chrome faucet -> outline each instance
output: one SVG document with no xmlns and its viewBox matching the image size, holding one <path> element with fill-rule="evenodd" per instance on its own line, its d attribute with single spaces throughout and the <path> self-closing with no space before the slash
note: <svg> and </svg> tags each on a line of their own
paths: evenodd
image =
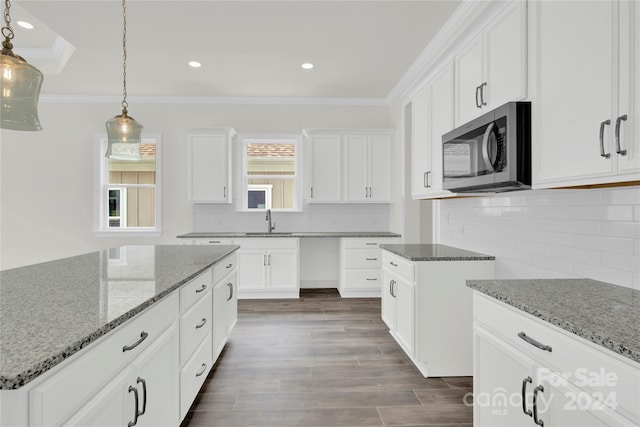
<svg viewBox="0 0 640 427">
<path fill-rule="evenodd" d="M 275 222 L 272 223 L 271 211 L 269 208 L 266 212 L 266 216 L 265 220 L 268 221 L 268 233 L 271 233 L 276 228 L 275 226 Z"/>
</svg>

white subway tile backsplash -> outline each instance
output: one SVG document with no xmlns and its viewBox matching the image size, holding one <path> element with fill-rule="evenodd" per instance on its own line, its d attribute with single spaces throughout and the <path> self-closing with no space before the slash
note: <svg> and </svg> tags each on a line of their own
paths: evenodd
<svg viewBox="0 0 640 427">
<path fill-rule="evenodd" d="M 440 243 L 446 244 L 496 256 L 496 277 L 501 278 L 528 278 L 587 277 L 629 287 L 640 288 L 640 187 L 621 188 L 545 190 L 524 191 L 478 198 L 448 199 L 440 201 Z"/>
</svg>

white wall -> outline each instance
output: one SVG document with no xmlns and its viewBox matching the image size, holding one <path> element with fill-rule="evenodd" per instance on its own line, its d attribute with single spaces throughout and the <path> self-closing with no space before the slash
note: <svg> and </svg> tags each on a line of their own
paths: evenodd
<svg viewBox="0 0 640 427">
<path fill-rule="evenodd" d="M 633 288 L 640 289 L 640 187 L 621 187 L 606 189 L 539 190 L 497 195 L 492 197 L 440 200 L 440 223 L 441 243 L 496 256 L 496 277 L 500 279 L 509 278 L 551 278 L 584 277 Z"/>
<path fill-rule="evenodd" d="M 241 133 L 299 133 L 304 128 L 392 127 L 388 107 L 344 106 L 212 105 L 146 104 L 131 103 L 130 114 L 143 124 L 145 132 L 161 134 L 163 146 L 162 183 L 162 210 L 163 234 L 161 238 L 98 238 L 93 236 L 93 146 L 95 133 L 104 133 L 104 121 L 120 113 L 120 104 L 63 104 L 40 102 L 39 113 L 44 130 L 40 132 L 21 132 L 2 130 L 0 136 L 0 268 L 5 269 L 79 254 L 124 244 L 143 243 L 176 243 L 175 235 L 193 231 L 192 205 L 188 201 L 188 189 L 186 131 L 193 128 L 232 127 Z"/>
</svg>

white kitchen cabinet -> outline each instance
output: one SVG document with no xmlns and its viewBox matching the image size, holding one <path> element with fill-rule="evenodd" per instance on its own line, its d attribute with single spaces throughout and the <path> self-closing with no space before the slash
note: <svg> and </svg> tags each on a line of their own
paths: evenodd
<svg viewBox="0 0 640 427">
<path fill-rule="evenodd" d="M 632 1 L 591 1 L 561 2 L 531 2 L 530 24 L 532 46 L 531 65 L 533 80 L 532 101 L 532 129 L 533 185 L 537 188 L 614 183 L 640 180 L 640 161 L 637 106 L 638 102 L 637 34 L 638 4 Z M 571 22 L 571 31 L 567 31 L 566 22 Z"/>
<path fill-rule="evenodd" d="M 236 134 L 234 129 L 209 129 L 211 130 L 192 131 L 188 134 L 190 167 L 190 201 L 194 203 L 232 203 L 232 144 Z"/>
<path fill-rule="evenodd" d="M 179 388 L 177 367 L 179 360 L 179 340 L 177 326 L 173 324 L 147 348 L 135 361 L 98 392 L 95 396 L 63 424 L 71 426 L 123 426 L 127 425 L 152 426 L 174 426 L 179 424 L 178 398 Z"/>
<path fill-rule="evenodd" d="M 453 66 L 449 64 L 439 71 L 412 100 L 412 195 L 413 199 L 436 198 L 455 196 L 455 193 L 442 189 L 442 135 L 454 129 Z"/>
<path fill-rule="evenodd" d="M 299 298 L 299 242 L 297 238 L 260 238 L 254 239 L 247 238 L 239 240 L 241 247 L 238 253 L 238 298 Z"/>
<path fill-rule="evenodd" d="M 472 292 L 466 285 L 466 279 L 493 279 L 495 274 L 494 261 L 489 259 L 469 260 L 454 260 L 412 261 L 383 249 L 382 254 L 382 272 L 383 276 L 382 297 L 382 318 L 389 328 L 392 335 L 415 365 L 425 377 L 452 376 L 466 376 L 473 374 L 472 305 Z"/>
<path fill-rule="evenodd" d="M 455 125 L 459 126 L 507 102 L 520 100 L 526 98 L 527 74 L 527 33 L 526 29 L 527 3 L 523 1 L 506 2 L 506 8 L 487 24 L 483 31 L 467 44 L 455 57 Z"/>
<path fill-rule="evenodd" d="M 342 152 L 342 136 L 338 134 L 317 134 L 305 132 L 307 144 L 307 199 L 308 203 L 332 203 L 341 202 L 342 198 L 341 160 Z"/>
<path fill-rule="evenodd" d="M 474 323 L 474 426 L 536 426 L 535 418 L 546 426 L 635 426 L 640 422 L 640 365 L 537 318 L 478 292 L 474 292 L 473 301 Z"/>
<path fill-rule="evenodd" d="M 378 245 L 385 243 L 395 243 L 400 241 L 396 238 L 381 238 L 342 238 L 340 244 L 340 279 L 338 289 L 342 298 L 357 297 L 381 297 L 382 278 L 381 273 L 381 250 Z"/>
<path fill-rule="evenodd" d="M 392 135 L 344 135 L 344 142 L 344 198 L 345 202 L 369 202 L 374 203 L 389 202 L 391 198 L 391 168 L 392 146 Z"/>
<path fill-rule="evenodd" d="M 213 359 L 217 359 L 230 336 L 233 329 L 237 321 L 237 298 L 238 258 L 235 254 L 225 259 L 224 263 L 214 268 L 215 286 L 213 290 L 213 314 L 212 343 Z"/>
</svg>

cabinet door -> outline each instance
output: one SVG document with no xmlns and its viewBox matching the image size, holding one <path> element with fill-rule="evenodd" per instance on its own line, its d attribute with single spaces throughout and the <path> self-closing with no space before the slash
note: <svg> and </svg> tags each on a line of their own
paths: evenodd
<svg viewBox="0 0 640 427">
<path fill-rule="evenodd" d="M 640 172 L 640 54 L 640 4 L 636 1 L 620 1 L 620 34 L 619 38 L 620 46 L 620 59 L 619 106 L 616 121 L 620 123 L 619 128 L 619 139 L 620 151 L 625 154 L 617 153 L 618 169 L 620 174 L 636 173 Z M 640 179 L 636 174 L 635 180 Z M 626 120 L 621 119 L 626 115 Z"/>
<path fill-rule="evenodd" d="M 442 157 L 442 135 L 450 131 L 454 128 L 454 110 L 453 95 L 454 91 L 453 76 L 453 67 L 449 65 L 436 75 L 431 84 L 431 95 L 429 140 L 431 165 L 430 168 L 431 172 L 429 178 L 428 183 L 430 187 L 428 190 L 429 194 L 436 195 L 452 194 L 451 192 L 442 189 L 443 174 Z"/>
<path fill-rule="evenodd" d="M 393 295 L 393 290 L 396 277 L 388 269 L 382 268 L 382 287 L 381 292 L 382 296 L 381 303 L 382 310 L 381 315 L 382 319 L 392 332 L 395 328 L 396 318 L 396 301 Z"/>
<path fill-rule="evenodd" d="M 369 142 L 368 157 L 368 174 L 369 196 L 367 201 L 377 203 L 390 201 L 391 197 L 391 168 L 392 146 L 392 137 L 387 135 L 374 135 L 368 137 Z"/>
<path fill-rule="evenodd" d="M 458 126 L 467 122 L 480 115 L 482 106 L 480 96 L 480 87 L 484 81 L 483 72 L 483 38 L 481 34 L 473 40 L 455 59 L 455 94 L 456 124 Z"/>
<path fill-rule="evenodd" d="M 474 426 L 509 427 L 530 426 L 534 425 L 530 416 L 523 413 L 522 399 L 523 383 L 525 387 L 525 398 L 527 410 L 532 410 L 532 396 L 533 390 L 536 385 L 535 370 L 535 362 L 520 352 L 481 328 L 474 325 Z"/>
<path fill-rule="evenodd" d="M 298 289 L 298 251 L 271 251 L 267 255 L 269 289 L 280 290 L 294 290 Z"/>
<path fill-rule="evenodd" d="M 608 1 L 588 1 L 582 2 L 560 1 L 529 2 L 530 7 L 535 9 L 537 19 L 536 32 L 537 52 L 532 52 L 531 58 L 537 57 L 537 93 L 533 105 L 532 117 L 539 117 L 533 133 L 533 155 L 534 185 L 549 182 L 566 182 L 573 179 L 612 175 L 614 170 L 612 136 L 613 123 L 604 126 L 604 147 L 601 147 L 599 136 L 602 122 L 615 119 L 613 112 L 613 90 L 616 29 L 613 23 L 618 20 L 614 15 L 618 2 Z M 601 148 L 610 158 L 601 157 Z M 571 31 L 567 31 L 567 22 L 571 22 Z"/>
<path fill-rule="evenodd" d="M 212 348 L 214 361 L 219 356 L 226 342 L 227 336 L 226 330 L 227 300 L 229 289 L 227 285 L 228 281 L 226 280 L 220 280 L 213 289 L 213 309 L 212 340 Z"/>
<path fill-rule="evenodd" d="M 263 290 L 267 288 L 267 284 L 265 275 L 266 265 L 267 264 L 266 251 L 262 250 L 240 250 L 238 253 L 238 273 L 239 275 L 238 282 L 240 289 L 253 290 Z"/>
<path fill-rule="evenodd" d="M 218 134 L 189 134 L 191 174 L 191 202 L 208 202 L 231 203 L 230 172 L 230 140 L 227 133 Z"/>
<path fill-rule="evenodd" d="M 329 203 L 342 201 L 341 188 L 342 184 L 341 175 L 341 135 L 311 135 L 309 139 L 308 178 L 308 193 L 307 195 L 309 203 L 329 202 Z"/>
<path fill-rule="evenodd" d="M 415 339 L 414 335 L 415 325 L 415 311 L 414 307 L 415 297 L 415 285 L 403 278 L 397 276 L 394 288 L 394 293 L 396 301 L 396 322 L 395 331 L 396 339 L 410 357 L 414 357 Z"/>
<path fill-rule="evenodd" d="M 345 201 L 363 202 L 368 200 L 368 147 L 367 136 L 361 135 L 346 135 L 344 138 L 344 149 L 345 157 L 343 177 L 344 175 Z"/>
<path fill-rule="evenodd" d="M 174 426 L 179 424 L 179 372 L 180 368 L 179 361 L 179 337 L 175 323 L 167 329 L 133 364 L 136 378 L 131 381 L 133 386 L 137 388 L 140 395 L 140 409 L 142 413 L 139 417 L 138 426 Z"/>
<path fill-rule="evenodd" d="M 86 404 L 64 423 L 65 426 L 76 426 L 80 427 L 89 426 L 103 427 L 126 426 L 128 422 L 133 421 L 135 408 L 133 392 L 128 391 L 131 374 L 131 369 L 127 368 L 105 386 Z"/>
<path fill-rule="evenodd" d="M 526 95 L 526 59 L 527 55 L 526 40 L 526 3 L 522 1 L 510 2 L 506 10 L 501 13 L 489 26 L 486 31 L 486 76 L 487 86 L 483 88 L 482 98 L 487 104 L 485 111 L 496 108 L 508 102 L 523 99 Z"/>
<path fill-rule="evenodd" d="M 237 322 L 237 281 L 238 276 L 237 271 L 228 276 L 225 287 L 226 287 L 225 300 L 226 306 L 225 331 L 227 339 L 230 335 Z"/>
<path fill-rule="evenodd" d="M 431 168 L 432 161 L 431 154 L 430 127 L 431 117 L 430 113 L 431 91 L 430 85 L 427 85 L 413 98 L 411 107 L 412 113 L 411 121 L 412 125 L 412 195 L 413 199 L 419 199 L 428 196 L 429 192 Z"/>
</svg>

